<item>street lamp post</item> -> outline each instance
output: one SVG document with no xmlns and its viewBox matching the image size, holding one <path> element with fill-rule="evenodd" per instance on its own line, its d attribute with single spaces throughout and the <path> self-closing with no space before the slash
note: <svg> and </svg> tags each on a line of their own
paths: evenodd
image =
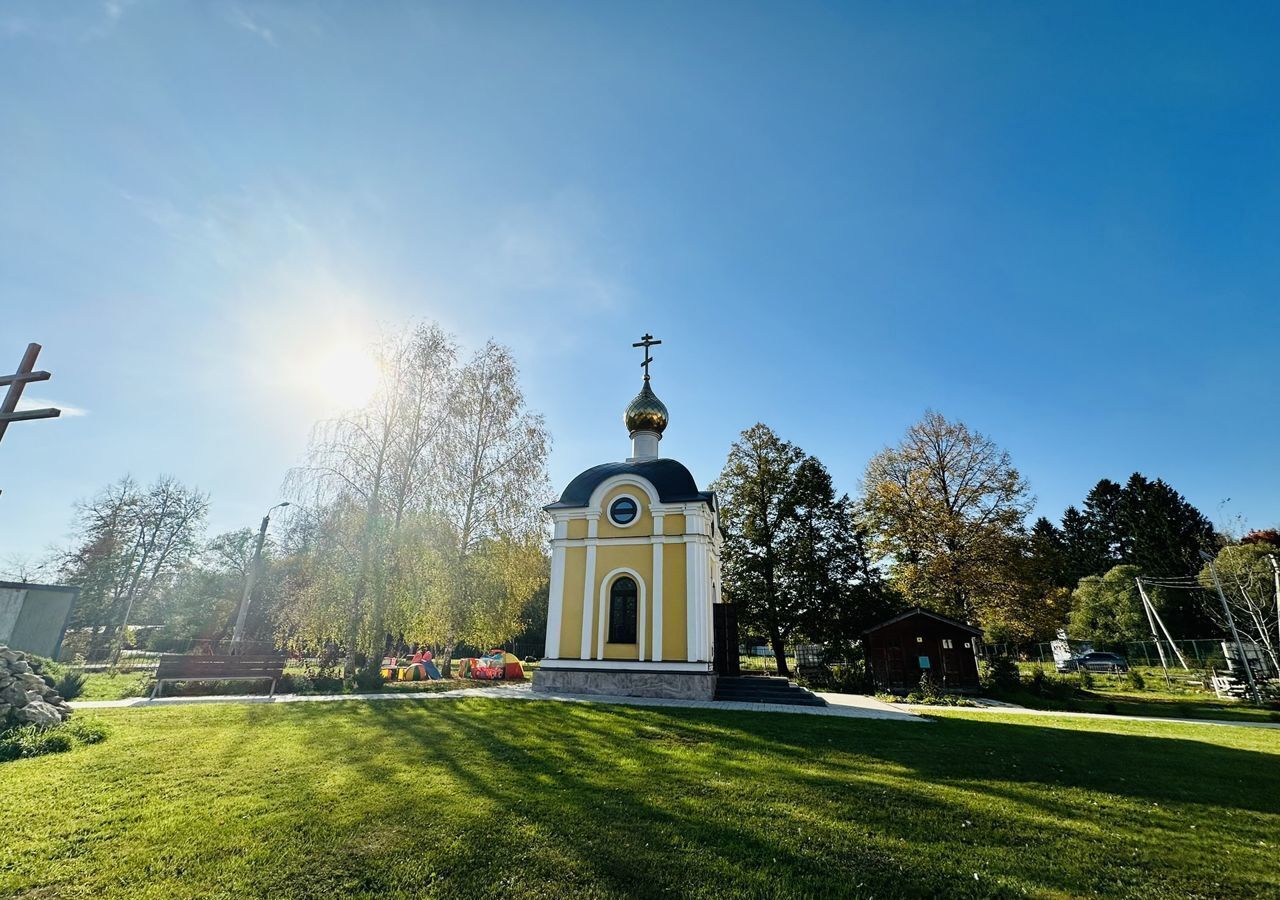
<svg viewBox="0 0 1280 900">
<path fill-rule="evenodd" d="M 244 589 L 237 615 L 231 643 L 231 653 L 236 655 L 242 643 L 246 620 L 252 594 L 261 564 L 262 553 L 271 513 L 276 509 L 291 505 L 287 500 L 270 508 L 262 519 L 258 535 L 253 559 L 246 573 Z"/>
</svg>

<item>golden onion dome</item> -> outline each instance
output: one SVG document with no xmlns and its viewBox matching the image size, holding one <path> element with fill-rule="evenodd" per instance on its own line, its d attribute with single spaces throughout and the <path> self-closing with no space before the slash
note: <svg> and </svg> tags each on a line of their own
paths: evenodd
<svg viewBox="0 0 1280 900">
<path fill-rule="evenodd" d="M 668 425 L 669 417 L 667 408 L 651 389 L 648 378 L 646 378 L 640 392 L 628 405 L 624 414 L 624 422 L 629 432 L 650 431 L 661 435 Z"/>
</svg>

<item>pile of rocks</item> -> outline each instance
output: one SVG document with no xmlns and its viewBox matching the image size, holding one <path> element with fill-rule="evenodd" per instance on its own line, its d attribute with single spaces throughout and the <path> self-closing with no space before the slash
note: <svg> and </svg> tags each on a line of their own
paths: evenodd
<svg viewBox="0 0 1280 900">
<path fill-rule="evenodd" d="M 33 724 L 44 727 L 60 724 L 70 716 L 71 710 L 66 702 L 39 672 L 39 662 L 28 658 L 25 653 L 0 646 L 0 730 L 13 725 Z"/>
</svg>

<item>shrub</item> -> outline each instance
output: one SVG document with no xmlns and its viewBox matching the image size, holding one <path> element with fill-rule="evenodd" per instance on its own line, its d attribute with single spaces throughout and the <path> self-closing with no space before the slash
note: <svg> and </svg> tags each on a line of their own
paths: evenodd
<svg viewBox="0 0 1280 900">
<path fill-rule="evenodd" d="M 72 736 L 76 740 L 85 744 L 96 744 L 106 739 L 108 731 L 105 725 L 94 719 L 83 719 L 75 718 L 67 721 L 60 729 Z"/>
<path fill-rule="evenodd" d="M 312 689 L 318 693 L 340 693 L 343 688 L 343 682 L 341 678 L 333 675 L 316 675 L 312 680 Z"/>
<path fill-rule="evenodd" d="M 865 668 L 861 666 L 838 665 L 831 667 L 831 685 L 833 690 L 840 693 L 865 693 L 869 691 L 871 686 Z"/>
<path fill-rule="evenodd" d="M 1002 692 L 1009 692 L 1017 689 L 1020 685 L 1020 677 L 1015 663 L 1009 656 L 995 656 L 983 661 L 981 668 L 981 683 L 986 690 Z"/>
<path fill-rule="evenodd" d="M 277 682 L 277 691 L 283 693 L 308 693 L 314 691 L 314 680 L 308 672 L 285 672 Z"/>
<path fill-rule="evenodd" d="M 1144 677 L 1135 669 L 1130 669 L 1127 674 L 1126 679 L 1128 686 L 1136 690 L 1143 690 L 1146 686 Z"/>
<path fill-rule="evenodd" d="M 925 671 L 921 677 L 919 685 L 919 696 L 927 700 L 935 700 L 941 698 L 943 694 L 940 688 L 929 672 Z"/>
<path fill-rule="evenodd" d="M 1047 679 L 1043 669 L 1037 667 L 1033 672 L 1028 685 L 1031 691 L 1038 696 L 1044 696 L 1047 692 Z"/>
<path fill-rule="evenodd" d="M 95 744 L 105 740 L 108 731 L 100 722 L 92 719 L 75 719 L 56 726 L 44 727 L 33 725 L 16 726 L 0 733 L 0 762 L 69 751 L 81 744 Z"/>
<path fill-rule="evenodd" d="M 1089 670 L 1081 668 L 1078 673 L 1079 687 L 1084 690 L 1092 689 L 1095 685 L 1095 680 L 1093 675 Z"/>
<path fill-rule="evenodd" d="M 68 751 L 74 746 L 73 736 L 60 727 L 43 728 L 33 725 L 25 725 L 12 728 L 0 735 L 0 761 L 6 761 Z"/>
<path fill-rule="evenodd" d="M 81 672 L 65 671 L 53 686 L 57 693 L 65 700 L 71 701 L 82 694 L 87 680 L 86 675 Z"/>
<path fill-rule="evenodd" d="M 870 693 L 870 687 L 864 667 L 842 664 L 834 664 L 819 668 L 804 676 L 798 677 L 797 680 L 802 686 L 817 690 L 851 694 L 859 694 Z"/>
<path fill-rule="evenodd" d="M 380 690 L 383 685 L 384 681 L 382 674 L 378 669 L 361 669 L 355 673 L 354 683 L 356 690 L 364 692 Z"/>
<path fill-rule="evenodd" d="M 886 702 L 896 702 L 920 705 L 962 707 L 973 707 L 977 705 L 971 700 L 964 697 L 942 693 L 927 695 L 916 692 L 912 692 L 904 698 L 894 697 Z"/>
</svg>

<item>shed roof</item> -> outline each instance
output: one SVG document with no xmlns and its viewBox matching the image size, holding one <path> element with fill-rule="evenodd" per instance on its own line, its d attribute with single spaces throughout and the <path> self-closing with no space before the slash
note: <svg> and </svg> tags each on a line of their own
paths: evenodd
<svg viewBox="0 0 1280 900">
<path fill-rule="evenodd" d="M 959 620 L 916 607 L 866 629 L 862 633 L 867 634 L 916 616 L 923 616 L 954 627 L 980 637 L 982 633 L 981 630 Z"/>
</svg>

